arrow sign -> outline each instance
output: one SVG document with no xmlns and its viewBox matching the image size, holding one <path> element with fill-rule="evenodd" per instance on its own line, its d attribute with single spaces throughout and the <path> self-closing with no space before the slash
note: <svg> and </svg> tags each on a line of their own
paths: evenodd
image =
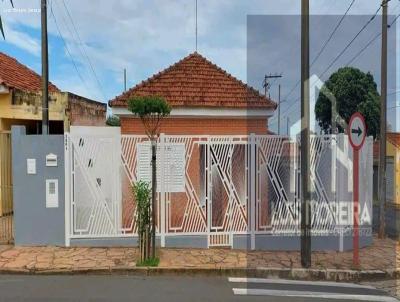
<svg viewBox="0 0 400 302">
<path fill-rule="evenodd" d="M 359 202 L 359 152 L 363 145 L 365 140 L 366 134 L 366 126 L 364 117 L 358 112 L 352 115 L 349 123 L 348 134 L 350 143 L 353 148 L 353 264 L 355 267 L 359 267 L 359 224 L 358 226 L 359 214 L 358 210 Z"/>
<path fill-rule="evenodd" d="M 359 126 L 358 129 L 353 129 L 350 131 L 354 134 L 358 134 L 359 137 L 362 133 L 362 130 Z"/>
<path fill-rule="evenodd" d="M 352 115 L 350 119 L 348 131 L 349 138 L 351 146 L 355 149 L 359 150 L 362 146 L 364 143 L 366 135 L 366 126 L 364 117 L 358 112 Z"/>
</svg>

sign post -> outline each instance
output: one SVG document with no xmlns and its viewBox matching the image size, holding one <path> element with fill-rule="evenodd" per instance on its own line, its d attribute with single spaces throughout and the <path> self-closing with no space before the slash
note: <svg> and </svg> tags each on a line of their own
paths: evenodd
<svg viewBox="0 0 400 302">
<path fill-rule="evenodd" d="M 358 226 L 359 219 L 359 215 L 358 211 L 359 209 L 359 152 L 363 145 L 365 141 L 366 133 L 366 126 L 364 117 L 358 111 L 351 116 L 350 121 L 348 127 L 348 135 L 350 143 L 353 149 L 353 264 L 355 267 L 359 267 L 359 224 Z"/>
</svg>

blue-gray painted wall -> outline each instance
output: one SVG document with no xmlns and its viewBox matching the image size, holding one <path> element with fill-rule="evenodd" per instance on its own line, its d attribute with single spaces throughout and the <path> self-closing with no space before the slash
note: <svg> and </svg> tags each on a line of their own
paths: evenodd
<svg viewBox="0 0 400 302">
<path fill-rule="evenodd" d="M 63 246 L 65 243 L 65 233 L 64 186 L 64 177 L 65 173 L 64 168 L 64 137 L 61 135 L 25 135 L 25 127 L 21 126 L 12 126 L 12 158 L 14 214 L 14 239 L 16 245 L 58 245 Z M 46 208 L 46 179 L 58 179 L 58 188 L 59 204 L 58 208 Z M 46 167 L 45 160 L 47 154 L 50 153 L 56 154 L 58 158 L 58 167 Z M 36 175 L 27 175 L 27 158 L 36 158 Z"/>
</svg>

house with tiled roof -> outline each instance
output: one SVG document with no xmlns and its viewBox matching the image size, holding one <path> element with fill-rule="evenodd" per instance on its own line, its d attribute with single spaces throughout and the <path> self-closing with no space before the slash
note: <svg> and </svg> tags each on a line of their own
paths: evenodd
<svg viewBox="0 0 400 302">
<path fill-rule="evenodd" d="M 121 121 L 121 132 L 127 134 L 143 134 L 144 130 L 140 120 L 127 110 L 128 100 L 136 96 L 142 96 L 155 95 L 164 97 L 172 108 L 171 115 L 162 123 L 161 132 L 169 134 L 216 135 L 234 135 L 254 133 L 259 134 L 268 134 L 268 121 L 276 108 L 276 103 L 214 64 L 198 53 L 194 52 L 171 66 L 142 82 L 110 101 L 109 104 L 114 114 L 119 116 Z"/>
<path fill-rule="evenodd" d="M 14 58 L 0 52 L 0 132 L 9 131 L 12 125 L 24 125 L 28 134 L 33 134 L 40 133 L 41 129 L 42 110 L 41 89 L 41 76 Z M 49 82 L 49 109 L 50 133 L 57 134 L 62 133 L 68 129 L 70 125 L 105 125 L 106 113 L 106 104 L 93 100 L 68 92 L 63 92 L 53 84 Z"/>
<path fill-rule="evenodd" d="M 8 215 L 13 212 L 12 202 L 13 196 L 12 192 L 11 153 L 11 127 L 14 125 L 20 125 L 25 126 L 26 134 L 40 134 L 42 129 L 41 121 L 42 117 L 41 77 L 35 72 L 15 59 L 1 52 L 0 53 L 0 221 L 3 215 Z M 70 125 L 105 125 L 106 117 L 106 104 L 91 100 L 69 92 L 63 92 L 53 84 L 49 82 L 49 130 L 50 134 L 61 134 L 68 130 Z"/>
</svg>

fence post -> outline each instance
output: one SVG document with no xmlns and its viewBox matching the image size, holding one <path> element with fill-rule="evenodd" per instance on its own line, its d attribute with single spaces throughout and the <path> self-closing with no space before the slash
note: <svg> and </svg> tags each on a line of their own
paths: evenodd
<svg viewBox="0 0 400 302">
<path fill-rule="evenodd" d="M 255 211 L 256 197 L 256 141 L 255 134 L 251 132 L 250 137 L 250 179 L 249 177 L 250 183 L 250 210 L 249 214 L 250 218 L 250 225 L 251 245 L 251 250 L 255 250 L 255 223 L 256 215 Z"/>
<path fill-rule="evenodd" d="M 160 229 L 159 227 L 160 233 L 161 247 L 165 247 L 165 223 L 166 219 L 165 194 L 165 180 L 166 176 L 165 169 L 165 134 L 161 132 L 160 137 L 160 162 L 159 160 L 160 168 L 159 178 L 160 182 Z"/>
<path fill-rule="evenodd" d="M 65 246 L 68 247 L 70 246 L 71 220 L 70 222 L 71 217 L 70 212 L 70 206 L 71 200 L 70 202 L 71 194 L 70 196 L 71 184 L 71 179 L 70 175 L 71 171 L 71 166 L 70 168 L 71 163 L 70 152 L 71 152 L 70 139 L 68 133 L 64 133 L 64 158 L 65 180 L 65 189 L 64 187 L 65 195 L 65 200 L 64 205 L 65 209 Z"/>
<path fill-rule="evenodd" d="M 207 159 L 205 163 L 206 167 L 206 181 L 208 185 L 207 184 L 206 195 L 206 207 L 207 213 L 206 211 L 207 219 L 207 248 L 211 247 L 210 246 L 210 231 L 212 226 L 211 215 L 212 201 L 212 197 L 211 193 L 212 191 L 211 160 L 210 143 L 210 139 L 211 138 L 207 137 L 205 147 L 206 145 L 206 159 Z"/>
</svg>

